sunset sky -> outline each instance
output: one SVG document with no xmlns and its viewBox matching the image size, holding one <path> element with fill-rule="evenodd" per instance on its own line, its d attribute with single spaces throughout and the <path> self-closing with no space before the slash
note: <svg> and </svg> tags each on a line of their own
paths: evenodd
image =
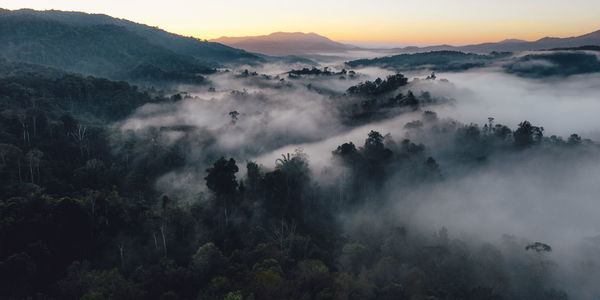
<svg viewBox="0 0 600 300">
<path fill-rule="evenodd" d="M 510 38 L 533 40 L 546 36 L 566 37 L 584 34 L 600 29 L 600 0 L 444 0 L 412 1 L 390 0 L 347 0 L 343 1 L 315 0 L 290 1 L 282 0 L 222 0 L 218 1 L 150 0 L 112 0 L 94 1 L 72 0 L 0 0 L 0 7 L 11 9 L 25 8 L 70 10 L 105 14 L 159 27 L 171 32 L 208 39 L 226 36 L 260 35 L 278 31 L 316 32 L 338 41 L 368 41 L 431 44 L 435 43 L 462 44 L 495 41 Z"/>
</svg>

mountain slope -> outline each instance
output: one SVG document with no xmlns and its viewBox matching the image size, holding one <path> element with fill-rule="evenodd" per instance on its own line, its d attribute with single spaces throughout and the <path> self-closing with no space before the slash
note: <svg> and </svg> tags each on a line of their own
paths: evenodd
<svg viewBox="0 0 600 300">
<path fill-rule="evenodd" d="M 243 49 L 247 51 L 261 53 L 269 55 L 295 55 L 311 53 L 328 52 L 341 52 L 358 48 L 352 46 L 333 41 L 326 37 L 313 33 L 306 33 L 296 32 L 292 33 L 284 32 L 277 32 L 268 35 L 241 37 L 223 37 L 211 40 L 212 41 L 224 44 L 233 47 Z"/>
<path fill-rule="evenodd" d="M 207 43 L 196 39 L 183 37 L 168 33 L 159 29 L 109 17 L 104 15 L 94 15 L 54 11 L 42 12 L 27 10 L 10 11 L 0 9 L 0 57 L 12 60 L 52 66 L 70 71 L 118 79 L 162 80 L 195 83 L 202 82 L 203 78 L 197 74 L 211 73 L 215 66 L 231 64 L 260 62 L 265 59 L 253 54 L 216 43 Z"/>
<path fill-rule="evenodd" d="M 210 72 L 210 67 L 201 64 L 192 58 L 176 54 L 166 49 L 152 45 L 147 40 L 132 33 L 121 27 L 113 25 L 99 25 L 78 28 L 47 20 L 42 20 L 28 15 L 27 17 L 0 17 L 0 55 L 7 59 L 51 66 L 82 73 L 100 75 L 114 78 L 119 77 L 125 77 L 126 73 L 141 65 L 150 64 L 167 71 L 186 70 L 201 73 Z"/>
<path fill-rule="evenodd" d="M 18 62 L 12 62 L 0 59 L 0 103 L 0 124 L 8 125 L 2 129 L 15 129 L 15 120 L 17 114 L 23 114 L 28 118 L 37 115 L 56 120 L 66 113 L 81 119 L 85 119 L 89 122 L 101 123 L 118 120 L 127 116 L 135 109 L 147 103 L 153 103 L 161 100 L 125 82 L 119 82 L 91 76 L 84 76 L 38 65 Z M 16 128 L 24 130 L 35 130 L 33 123 L 24 128 Z M 46 125 L 40 121 L 39 126 Z"/>
<path fill-rule="evenodd" d="M 96 25 L 114 25 L 121 26 L 130 31 L 138 35 L 147 39 L 151 44 L 163 47 L 178 54 L 191 56 L 203 62 L 207 62 L 220 64 L 243 63 L 255 63 L 263 60 L 259 57 L 243 50 L 233 48 L 222 44 L 204 41 L 191 37 L 186 37 L 164 31 L 158 28 L 122 19 L 115 18 L 102 14 L 90 14 L 79 12 L 68 12 L 55 10 L 41 11 L 37 11 L 26 9 L 12 11 L 13 14 L 20 15 L 32 15 L 47 20 L 53 20 L 65 24 L 77 27 L 84 27 Z"/>
</svg>

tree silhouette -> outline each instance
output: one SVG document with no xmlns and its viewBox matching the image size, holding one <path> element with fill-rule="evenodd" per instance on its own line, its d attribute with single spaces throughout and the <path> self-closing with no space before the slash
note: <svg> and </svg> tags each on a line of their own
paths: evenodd
<svg viewBox="0 0 600 300">
<path fill-rule="evenodd" d="M 541 141 L 543 134 L 544 128 L 542 127 L 533 126 L 529 121 L 524 121 L 518 125 L 519 127 L 513 134 L 516 146 L 522 148 L 528 147 L 532 145 Z"/>
<path fill-rule="evenodd" d="M 532 250 L 538 253 L 545 252 L 551 252 L 552 250 L 551 246 L 548 245 L 544 243 L 538 242 L 533 242 L 535 243 L 528 244 L 525 248 L 525 250 Z"/>
<path fill-rule="evenodd" d="M 228 204 L 233 200 L 238 184 L 235 173 L 239 171 L 235 161 L 232 157 L 228 160 L 221 156 L 211 167 L 206 170 L 208 174 L 205 178 L 207 187 L 214 192 L 218 202 L 222 202 L 224 209 L 225 222 L 228 226 Z"/>
</svg>

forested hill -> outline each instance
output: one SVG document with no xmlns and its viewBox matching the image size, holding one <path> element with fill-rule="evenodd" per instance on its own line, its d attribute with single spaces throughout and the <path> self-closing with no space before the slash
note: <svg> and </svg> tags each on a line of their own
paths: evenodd
<svg viewBox="0 0 600 300">
<path fill-rule="evenodd" d="M 50 193 L 73 191 L 77 189 L 72 180 L 74 164 L 81 164 L 91 158 L 100 159 L 109 155 L 108 140 L 111 124 L 126 117 L 143 104 L 163 102 L 169 99 L 151 94 L 127 83 L 92 77 L 85 77 L 46 67 L 22 63 L 10 62 L 0 59 L 0 159 L 0 181 L 4 183 L 0 189 L 0 199 L 13 193 L 13 188 L 27 188 L 14 182 L 22 182 L 23 174 L 10 167 L 13 155 L 24 155 L 29 152 L 45 156 L 39 159 L 43 169 L 36 174 L 29 174 L 30 182 L 40 186 Z"/>
<path fill-rule="evenodd" d="M 117 79 L 151 80 L 166 79 L 199 83 L 203 79 L 197 75 L 211 72 L 214 67 L 232 64 L 261 62 L 263 59 L 253 54 L 216 43 L 203 42 L 197 39 L 175 35 L 156 28 L 106 16 L 71 12 L 19 10 L 20 11 L 0 10 L 0 57 L 12 60 L 46 65 L 71 71 Z"/>
<path fill-rule="evenodd" d="M 138 35 L 147 39 L 151 44 L 163 47 L 178 54 L 191 56 L 201 61 L 221 64 L 242 63 L 252 63 L 262 60 L 257 55 L 238 49 L 214 42 L 209 42 L 191 37 L 185 37 L 165 31 L 159 28 L 137 23 L 123 19 L 114 18 L 103 14 L 89 14 L 81 12 L 70 12 L 55 10 L 44 11 L 24 10 L 11 12 L 18 15 L 33 15 L 39 18 L 56 21 L 71 26 L 84 27 L 96 25 L 114 25 L 121 26 L 130 31 Z M 6 10 L 0 13 L 7 13 Z"/>
<path fill-rule="evenodd" d="M 162 100 L 126 82 L 119 82 L 90 76 L 86 77 L 43 66 L 8 61 L 0 59 L 0 110 L 3 117 L 7 117 L 11 113 L 35 111 L 48 117 L 69 114 L 95 122 L 104 124 L 115 121 L 125 117 L 138 107 L 146 103 L 156 102 Z"/>
<path fill-rule="evenodd" d="M 407 54 L 402 54 L 384 57 L 380 57 L 371 59 L 360 59 L 346 62 L 346 65 L 354 68 L 359 67 L 374 66 L 399 70 L 429 69 L 437 71 L 461 71 L 477 67 L 483 67 L 498 59 L 506 57 L 511 53 L 499 53 L 495 52 L 488 55 L 483 55 L 471 53 L 466 53 L 458 51 L 432 51 L 423 53 Z"/>
</svg>

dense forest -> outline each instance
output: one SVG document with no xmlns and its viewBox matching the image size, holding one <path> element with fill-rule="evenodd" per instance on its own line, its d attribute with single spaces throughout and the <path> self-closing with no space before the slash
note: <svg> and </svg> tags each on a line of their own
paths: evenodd
<svg viewBox="0 0 600 300">
<path fill-rule="evenodd" d="M 474 243 L 460 239 L 443 227 L 428 235 L 412 229 L 406 221 L 381 213 L 376 222 L 359 216 L 384 209 L 389 201 L 402 201 L 403 197 L 386 195 L 390 185 L 395 187 L 397 195 L 403 195 L 412 189 L 444 182 L 454 173 L 438 162 L 438 157 L 451 157 L 465 167 L 460 172 L 482 168 L 494 157 L 516 157 L 524 160 L 531 156 L 572 157 L 597 154 L 598 146 L 574 133 L 565 139 L 544 135 L 544 128 L 523 120 L 515 130 L 492 121 L 480 126 L 441 118 L 425 107 L 434 101 L 428 94 L 398 93 L 409 81 L 401 74 L 353 85 L 341 96 L 334 96 L 347 123 L 364 124 L 361 118 L 377 119 L 391 107 L 401 108 L 395 114 L 407 111 L 420 114 L 420 118 L 404 125 L 407 136 L 373 130 L 361 140 L 349 140 L 324 152 L 337 168 L 318 173 L 303 150 L 272 157 L 276 167 L 272 168 L 231 156 L 231 152 L 211 153 L 209 167 L 199 170 L 203 192 L 187 198 L 164 193 L 154 185 L 159 176 L 186 165 L 186 144 L 164 142 L 165 133 L 189 128 L 155 128 L 142 137 L 114 126 L 144 104 L 182 102 L 181 94 L 166 98 L 160 91 L 143 90 L 124 82 L 71 74 L 43 67 L 2 61 L 0 80 L 0 256 L 0 295 L 7 299 L 447 299 L 568 299 L 568 294 L 554 283 L 552 245 L 506 234 L 499 243 Z M 305 69 L 288 74 L 330 75 L 327 70 Z M 420 141 L 425 135 L 436 142 L 426 145 Z M 232 127 L 240 114 L 230 112 Z M 348 114 L 346 107 L 361 109 Z"/>
<path fill-rule="evenodd" d="M 600 60 L 597 55 L 586 51 L 597 51 L 597 46 L 583 46 L 585 47 L 557 49 L 553 51 L 544 51 L 523 55 L 515 55 L 509 52 L 493 52 L 487 55 L 478 54 L 455 51 L 434 51 L 421 53 L 405 54 L 369 59 L 359 59 L 346 62 L 346 66 L 354 68 L 374 66 L 402 72 L 413 70 L 426 70 L 459 72 L 477 68 L 500 66 L 507 73 L 529 78 L 566 77 L 571 75 L 592 73 L 600 71 Z"/>
<path fill-rule="evenodd" d="M 203 83 L 204 75 L 214 73 L 214 68 L 228 64 L 244 63 L 253 64 L 266 61 L 263 57 L 218 44 L 172 34 L 156 28 L 102 15 L 91 15 L 74 12 L 46 11 L 42 12 L 27 10 L 11 11 L 0 9 L 0 58 L 36 64 L 41 64 L 75 72 L 120 80 L 127 80 L 142 83 L 187 83 L 196 84 Z"/>
<path fill-rule="evenodd" d="M 380 57 L 371 59 L 361 59 L 345 62 L 349 67 L 370 66 L 375 66 L 398 70 L 404 70 L 427 69 L 438 71 L 462 71 L 474 68 L 478 68 L 491 65 L 494 62 L 509 57 L 512 53 L 504 52 L 493 52 L 488 55 L 484 55 L 457 51 L 432 51 L 428 52 L 409 54 L 402 54 L 384 57 Z"/>
<path fill-rule="evenodd" d="M 540 78 L 552 76 L 567 76 L 577 74 L 582 74 L 600 72 L 600 60 L 597 55 L 584 52 L 555 52 L 553 53 L 534 54 L 526 55 L 504 66 L 505 70 L 510 73 L 516 74 L 523 77 Z M 594 48 L 582 47 L 582 50 L 591 50 Z"/>
</svg>

